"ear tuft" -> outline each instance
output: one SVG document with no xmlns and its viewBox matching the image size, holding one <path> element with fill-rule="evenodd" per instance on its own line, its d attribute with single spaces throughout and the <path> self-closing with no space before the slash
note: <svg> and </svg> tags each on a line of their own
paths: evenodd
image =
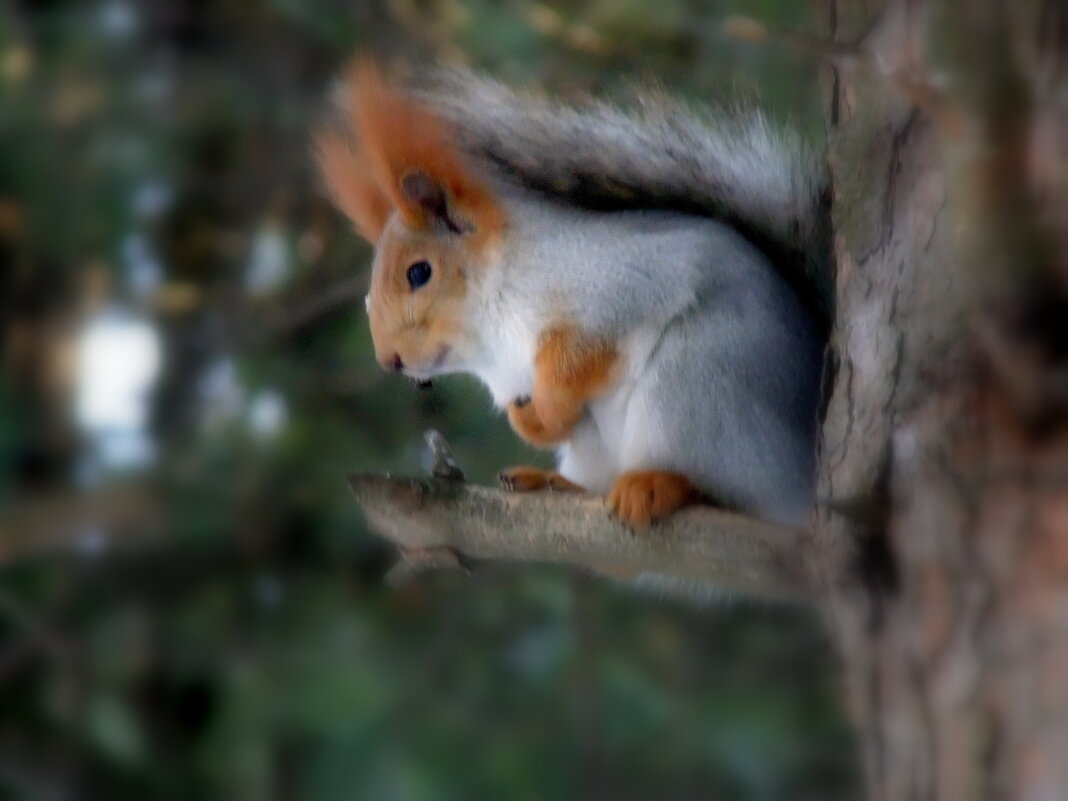
<svg viewBox="0 0 1068 801">
<path fill-rule="evenodd" d="M 466 163 L 446 122 L 428 106 L 401 89 L 387 83 L 377 65 L 368 60 L 360 60 L 349 72 L 350 107 L 353 113 L 353 124 L 376 180 L 409 225 L 416 229 L 443 225 L 455 233 L 473 232 L 476 244 L 499 234 L 504 226 L 504 215 L 495 199 Z"/>
<path fill-rule="evenodd" d="M 316 134 L 313 144 L 321 175 L 336 206 L 353 221 L 361 235 L 372 244 L 377 243 L 393 209 L 392 203 L 372 176 L 370 166 L 361 151 L 335 130 L 323 129 Z"/>
<path fill-rule="evenodd" d="M 447 124 L 433 109 L 385 80 L 379 67 L 370 59 L 357 59 L 346 75 L 347 96 L 341 107 L 348 131 L 323 130 L 316 136 L 315 145 L 319 166 L 335 203 L 355 222 L 363 237 L 376 244 L 394 209 L 410 227 L 444 229 L 455 234 L 471 234 L 471 246 L 482 247 L 502 233 L 506 218 L 496 199 L 465 162 Z"/>
</svg>

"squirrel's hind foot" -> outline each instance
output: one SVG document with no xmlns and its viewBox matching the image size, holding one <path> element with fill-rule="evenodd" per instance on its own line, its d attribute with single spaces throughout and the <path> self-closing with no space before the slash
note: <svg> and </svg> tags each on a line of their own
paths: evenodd
<svg viewBox="0 0 1068 801">
<path fill-rule="evenodd" d="M 684 506 L 697 502 L 701 496 L 691 482 L 684 475 L 663 471 L 631 471 L 622 474 L 616 480 L 606 500 L 609 512 L 625 524 L 635 528 L 646 528 Z"/>
</svg>

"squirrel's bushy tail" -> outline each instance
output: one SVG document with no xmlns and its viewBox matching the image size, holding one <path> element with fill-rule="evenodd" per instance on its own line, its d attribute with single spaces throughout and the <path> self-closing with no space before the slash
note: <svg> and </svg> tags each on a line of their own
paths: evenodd
<svg viewBox="0 0 1068 801">
<path fill-rule="evenodd" d="M 795 132 L 773 129 L 758 109 L 694 110 L 658 91 L 637 91 L 623 107 L 594 100 L 572 105 L 516 91 L 499 82 L 452 67 L 425 74 L 416 82 L 418 93 L 447 119 L 467 154 L 522 185 L 586 207 L 604 209 L 643 208 L 670 209 L 718 218 L 732 225 L 766 253 L 812 309 L 824 327 L 830 322 L 831 306 L 829 197 L 822 160 Z"/>
</svg>

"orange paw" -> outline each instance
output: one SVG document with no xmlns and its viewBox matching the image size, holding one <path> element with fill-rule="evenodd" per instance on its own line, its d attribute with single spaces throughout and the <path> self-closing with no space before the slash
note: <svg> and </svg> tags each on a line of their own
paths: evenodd
<svg viewBox="0 0 1068 801">
<path fill-rule="evenodd" d="M 621 360 L 615 346 L 601 339 L 585 334 L 572 325 L 560 324 L 547 329 L 542 333 L 535 358 L 532 398 L 518 399 L 509 405 L 508 414 L 512 426 L 523 439 L 539 447 L 550 447 L 568 440 L 584 414 L 589 400 L 598 396 L 616 381 L 620 372 Z"/>
<path fill-rule="evenodd" d="M 512 491 L 537 491 L 541 490 L 562 491 L 586 491 L 583 487 L 565 478 L 557 472 L 540 469 L 535 467 L 519 466 L 505 469 L 500 472 L 498 478 L 503 488 Z"/>
<path fill-rule="evenodd" d="M 637 528 L 645 528 L 680 508 L 697 500 L 698 494 L 689 480 L 680 474 L 661 471 L 632 471 L 623 474 L 617 478 L 607 498 L 607 503 L 610 513 L 616 516 L 624 523 Z"/>
<path fill-rule="evenodd" d="M 540 405 L 531 399 L 518 399 L 510 404 L 508 408 L 509 422 L 520 437 L 538 447 L 551 447 L 569 439 L 583 411 L 580 407 L 566 419 L 562 419 L 558 410 L 550 409 L 547 416 L 544 410 L 545 404 Z"/>
<path fill-rule="evenodd" d="M 548 386 L 550 387 L 536 387 L 531 405 L 535 410 L 547 435 L 558 443 L 569 439 L 585 411 L 585 398 L 574 394 L 563 387 Z"/>
</svg>

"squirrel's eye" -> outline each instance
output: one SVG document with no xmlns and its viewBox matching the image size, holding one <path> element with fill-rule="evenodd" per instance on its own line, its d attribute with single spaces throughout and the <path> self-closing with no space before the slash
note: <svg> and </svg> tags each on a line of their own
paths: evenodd
<svg viewBox="0 0 1068 801">
<path fill-rule="evenodd" d="M 423 260 L 412 264 L 407 271 L 407 280 L 412 290 L 418 289 L 429 281 L 432 273 L 432 267 L 427 261 Z"/>
</svg>

